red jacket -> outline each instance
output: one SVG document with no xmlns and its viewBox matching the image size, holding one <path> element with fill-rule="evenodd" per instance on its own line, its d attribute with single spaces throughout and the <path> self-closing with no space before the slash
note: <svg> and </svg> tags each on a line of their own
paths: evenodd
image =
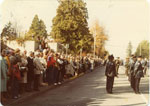
<svg viewBox="0 0 150 106">
<path fill-rule="evenodd" d="M 56 61 L 55 61 L 54 57 L 52 57 L 48 56 L 47 67 L 54 66 Z"/>
</svg>

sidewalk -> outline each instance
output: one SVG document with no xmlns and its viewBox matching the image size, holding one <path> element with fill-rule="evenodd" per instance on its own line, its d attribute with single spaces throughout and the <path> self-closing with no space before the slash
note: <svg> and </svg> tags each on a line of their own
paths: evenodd
<svg viewBox="0 0 150 106">
<path fill-rule="evenodd" d="M 25 92 L 25 93 L 21 95 L 21 97 L 15 100 L 10 98 L 10 100 L 9 98 L 5 104 L 4 102 L 4 106 L 10 106 L 14 104 L 15 103 L 21 102 L 29 98 L 37 96 L 43 93 L 48 91 L 49 90 L 54 89 L 62 85 L 63 84 L 71 81 L 84 75 L 84 73 L 81 73 L 77 76 L 75 76 L 65 80 L 61 85 L 53 86 L 55 85 L 48 86 L 48 84 L 44 85 L 45 86 L 40 87 L 40 91 Z"/>
<path fill-rule="evenodd" d="M 82 76 L 86 74 L 87 73 L 90 73 L 90 70 L 87 70 L 86 73 L 80 73 L 78 76 L 75 76 L 65 80 L 64 81 L 61 85 L 53 86 L 55 85 L 48 86 L 48 84 L 44 85 L 45 86 L 40 87 L 40 91 L 25 92 L 25 93 L 21 95 L 21 97 L 15 100 L 13 99 L 8 99 L 6 103 L 4 103 L 4 106 L 10 106 L 17 103 L 24 101 L 27 99 L 37 96 L 38 96 L 43 93 L 56 88 L 59 87 L 64 84 L 69 82 Z M 96 66 L 95 70 L 100 67 L 101 66 L 97 67 Z"/>
</svg>

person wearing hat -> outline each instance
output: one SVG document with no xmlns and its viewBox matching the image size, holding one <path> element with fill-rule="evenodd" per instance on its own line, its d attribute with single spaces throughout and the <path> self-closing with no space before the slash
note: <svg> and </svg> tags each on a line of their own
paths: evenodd
<svg viewBox="0 0 150 106">
<path fill-rule="evenodd" d="M 129 65 L 130 65 L 129 70 L 129 77 L 130 85 L 134 92 L 135 92 L 135 81 L 134 72 L 135 64 L 137 60 L 136 56 L 131 55 L 133 56 L 131 57 Z"/>
<path fill-rule="evenodd" d="M 17 48 L 15 51 L 15 56 L 16 60 L 15 58 L 15 64 L 17 64 L 21 62 L 20 49 Z"/>
<path fill-rule="evenodd" d="M 32 84 L 34 80 L 34 67 L 35 69 L 33 62 L 34 58 L 34 54 L 31 50 L 29 53 L 29 56 L 27 58 L 27 64 L 28 62 L 27 67 L 28 68 L 27 75 L 27 90 L 28 92 L 32 91 Z"/>
<path fill-rule="evenodd" d="M 134 72 L 135 82 L 135 93 L 137 94 L 141 93 L 139 91 L 139 86 L 141 77 L 144 77 L 143 73 L 143 69 L 144 69 L 142 66 L 141 59 L 142 61 L 142 57 L 140 56 L 139 55 L 135 64 Z"/>
<path fill-rule="evenodd" d="M 114 56 L 112 55 L 111 54 L 108 58 L 108 63 L 107 61 L 106 67 L 105 74 L 107 78 L 106 83 L 106 89 L 107 93 L 112 93 L 112 90 L 114 81 L 114 77 L 117 76 L 115 63 L 114 60 Z"/>
</svg>

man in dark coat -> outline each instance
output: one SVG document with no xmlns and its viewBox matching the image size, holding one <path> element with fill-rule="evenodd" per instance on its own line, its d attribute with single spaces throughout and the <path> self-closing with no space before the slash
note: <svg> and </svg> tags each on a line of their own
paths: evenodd
<svg viewBox="0 0 150 106">
<path fill-rule="evenodd" d="M 30 92 L 32 89 L 32 84 L 34 80 L 34 69 L 35 67 L 33 63 L 33 59 L 34 55 L 33 52 L 30 52 L 30 56 L 28 57 L 27 58 L 28 63 L 27 66 L 28 69 L 27 76 L 28 89 L 26 90 Z"/>
<path fill-rule="evenodd" d="M 135 84 L 135 93 L 137 94 L 141 93 L 139 91 L 139 86 L 141 77 L 144 77 L 143 72 L 142 62 L 141 64 L 142 57 L 140 56 L 139 55 L 137 62 L 136 61 L 134 70 Z"/>
<path fill-rule="evenodd" d="M 112 93 L 112 90 L 114 81 L 114 77 L 117 76 L 116 72 L 116 68 L 114 60 L 113 62 L 114 58 L 113 55 L 110 55 L 108 58 L 109 60 L 106 65 L 106 67 L 105 74 L 107 78 L 106 85 L 106 89 L 107 93 Z"/>
<path fill-rule="evenodd" d="M 134 90 L 135 93 L 135 80 L 134 71 L 135 65 L 137 58 L 136 60 L 136 56 L 132 56 L 129 64 L 130 65 L 129 72 L 129 76 L 131 88 Z"/>
</svg>

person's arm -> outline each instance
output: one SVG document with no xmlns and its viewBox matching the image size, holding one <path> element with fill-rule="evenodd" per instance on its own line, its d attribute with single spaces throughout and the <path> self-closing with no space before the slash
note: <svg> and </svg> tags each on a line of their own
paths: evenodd
<svg viewBox="0 0 150 106">
<path fill-rule="evenodd" d="M 118 77 L 116 71 L 116 64 L 114 62 L 114 74 L 117 78 Z"/>
<path fill-rule="evenodd" d="M 107 76 L 108 70 L 108 64 L 107 62 L 105 72 L 105 76 Z"/>
<path fill-rule="evenodd" d="M 137 61 L 134 65 L 134 74 L 135 76 L 138 71 L 139 65 L 139 64 Z"/>
</svg>

